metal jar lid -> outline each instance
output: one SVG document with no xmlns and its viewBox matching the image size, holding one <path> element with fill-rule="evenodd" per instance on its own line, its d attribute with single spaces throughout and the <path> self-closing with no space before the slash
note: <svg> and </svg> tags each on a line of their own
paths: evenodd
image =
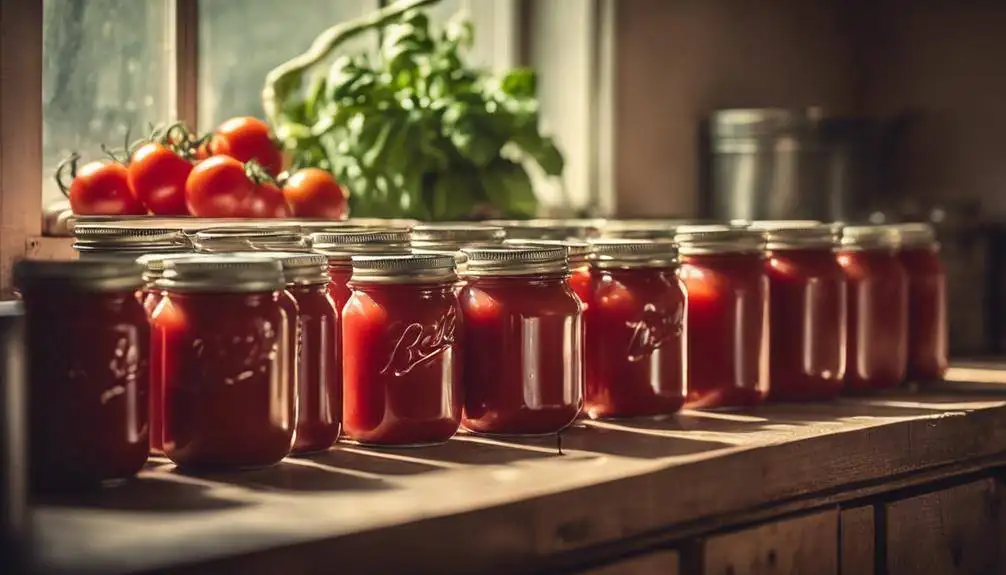
<svg viewBox="0 0 1006 575">
<path fill-rule="evenodd" d="M 503 228 L 507 239 L 551 240 L 584 239 L 596 235 L 598 228 L 598 222 L 590 220 L 536 219 L 529 220 L 485 220 L 483 224 Z"/>
<path fill-rule="evenodd" d="M 468 246 L 489 245 L 497 245 L 502 243 L 505 237 L 505 230 L 498 226 L 492 226 L 481 224 L 450 223 L 442 224 L 425 224 L 417 225 L 412 228 L 411 239 L 413 247 L 429 249 L 457 249 Z"/>
<path fill-rule="evenodd" d="M 328 260 L 324 255 L 307 252 L 278 252 L 253 251 L 249 252 L 235 252 L 226 254 L 235 257 L 255 258 L 268 257 L 280 262 L 287 285 L 316 285 L 327 284 L 330 280 L 328 273 Z"/>
<path fill-rule="evenodd" d="M 592 244 L 585 241 L 574 239 L 557 240 L 539 239 L 508 239 L 503 243 L 508 246 L 523 247 L 560 247 L 566 250 L 567 259 L 569 267 L 586 263 L 593 253 Z"/>
<path fill-rule="evenodd" d="M 353 254 L 401 254 L 409 252 L 409 231 L 402 228 L 374 228 L 372 229 L 315 233 L 310 236 L 310 241 L 314 252 L 327 256 L 330 261 L 343 261 L 348 263 Z"/>
<path fill-rule="evenodd" d="M 763 233 L 766 241 L 765 248 L 769 250 L 804 249 L 829 249 L 838 246 L 839 237 L 835 226 L 821 222 L 808 220 L 796 220 L 792 221 L 759 221 L 751 222 L 749 229 L 756 230 Z"/>
<path fill-rule="evenodd" d="M 842 227 L 840 244 L 842 250 L 867 250 L 872 249 L 887 250 L 897 248 L 900 244 L 899 232 L 892 225 L 848 225 Z"/>
<path fill-rule="evenodd" d="M 154 252 L 175 252 L 191 250 L 191 244 L 179 228 L 127 226 L 108 224 L 78 223 L 74 228 L 75 242 L 73 246 L 78 252 L 85 253 L 112 252 L 139 254 Z"/>
<path fill-rule="evenodd" d="M 674 238 L 679 247 L 679 253 L 683 255 L 691 255 L 725 253 L 738 253 L 761 252 L 764 247 L 764 237 L 761 231 L 727 225 L 687 225 L 677 228 Z"/>
<path fill-rule="evenodd" d="M 15 285 L 23 292 L 36 287 L 50 287 L 75 289 L 83 291 L 111 292 L 136 290 L 145 283 L 142 277 L 143 267 L 134 261 L 130 261 L 114 258 L 96 258 L 85 260 L 32 260 L 28 259 L 17 261 L 13 268 L 13 277 Z"/>
<path fill-rule="evenodd" d="M 917 223 L 904 223 L 891 225 L 898 235 L 901 247 L 928 247 L 937 245 L 937 241 L 936 232 L 933 226 L 927 223 L 915 222 Z"/>
<path fill-rule="evenodd" d="M 174 291 L 236 293 L 253 292 L 263 292 L 281 290 L 285 287 L 285 279 L 280 261 L 266 256 L 254 257 L 220 254 L 218 255 L 197 255 L 187 258 L 172 259 L 164 261 L 164 269 L 161 276 L 153 283 L 157 288 Z"/>
<path fill-rule="evenodd" d="M 280 228 L 217 228 L 199 231 L 191 237 L 196 250 L 203 252 L 275 251 L 309 251 L 309 244 L 301 233 L 288 225 Z"/>
<path fill-rule="evenodd" d="M 358 255 L 352 256 L 353 271 L 351 281 L 366 283 L 452 283 L 457 279 L 454 257 L 450 255 L 434 254 L 387 254 L 385 255 Z"/>
<path fill-rule="evenodd" d="M 291 222 L 302 234 L 308 237 L 315 233 L 334 232 L 361 230 L 367 229 L 367 227 L 347 221 L 333 220 L 295 220 Z"/>
<path fill-rule="evenodd" d="M 675 242 L 668 240 L 640 240 L 613 238 L 599 238 L 590 241 L 594 254 L 592 264 L 599 268 L 659 267 L 669 267 L 676 265 L 678 251 Z"/>
<path fill-rule="evenodd" d="M 468 258 L 465 275 L 478 277 L 483 276 L 497 276 L 530 275 L 563 273 L 568 271 L 566 249 L 562 247 L 525 247 L 499 246 L 497 247 L 473 247 L 463 248 L 462 251 Z"/>
<path fill-rule="evenodd" d="M 648 239 L 655 240 L 672 239 L 677 228 L 683 225 L 694 225 L 698 221 L 685 219 L 665 219 L 661 220 L 610 220 L 600 230 L 600 237 L 628 239 Z"/>
<path fill-rule="evenodd" d="M 414 219 L 400 218 L 351 218 L 343 221 L 348 225 L 366 228 L 399 229 L 411 230 L 415 226 L 420 224 L 420 221 Z"/>
<path fill-rule="evenodd" d="M 135 260 L 139 264 L 144 268 L 143 275 L 143 279 L 146 284 L 153 284 L 156 280 L 162 276 L 164 269 L 164 262 L 171 259 L 190 258 L 194 255 L 191 253 L 154 253 L 141 256 Z"/>
</svg>

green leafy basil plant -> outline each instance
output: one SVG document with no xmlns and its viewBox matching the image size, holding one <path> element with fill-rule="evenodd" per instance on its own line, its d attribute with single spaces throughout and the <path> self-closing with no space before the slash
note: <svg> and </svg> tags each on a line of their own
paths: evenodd
<svg viewBox="0 0 1006 575">
<path fill-rule="evenodd" d="M 294 167 L 316 166 L 333 171 L 339 182 L 350 190 L 351 213 L 356 216 L 405 217 L 438 220 L 458 219 L 483 214 L 518 217 L 534 215 L 538 204 L 524 162 L 531 159 L 549 176 L 561 176 L 564 159 L 552 139 L 540 133 L 535 73 L 523 67 L 495 76 L 469 65 L 464 56 L 472 41 L 471 23 L 454 18 L 440 31 L 432 29 L 423 8 L 440 0 L 411 0 L 399 2 L 357 20 L 338 24 L 322 33 L 307 52 L 279 66 L 268 75 L 263 92 L 264 109 L 278 137 L 292 154 Z M 327 71 L 313 71 L 340 46 L 366 33 L 380 33 L 381 45 L 376 63 L 364 55 L 338 58 Z"/>
</svg>

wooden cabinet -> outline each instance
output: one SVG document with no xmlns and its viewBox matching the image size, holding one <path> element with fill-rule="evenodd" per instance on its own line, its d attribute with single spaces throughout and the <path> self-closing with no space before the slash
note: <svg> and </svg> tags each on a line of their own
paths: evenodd
<svg viewBox="0 0 1006 575">
<path fill-rule="evenodd" d="M 710 537 L 704 541 L 701 560 L 701 575 L 781 575 L 797 573 L 805 573 L 819 575 L 838 575 L 838 511 L 833 509 L 786 519 L 743 530 Z"/>
</svg>

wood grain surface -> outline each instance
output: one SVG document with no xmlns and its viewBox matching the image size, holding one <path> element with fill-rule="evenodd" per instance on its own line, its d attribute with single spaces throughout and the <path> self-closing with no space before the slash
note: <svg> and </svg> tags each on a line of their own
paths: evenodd
<svg viewBox="0 0 1006 575">
<path fill-rule="evenodd" d="M 738 531 L 710 537 L 704 543 L 702 575 L 785 575 L 799 573 L 822 575 L 838 575 L 838 530 L 839 514 L 837 508 L 794 517 Z"/>
<path fill-rule="evenodd" d="M 841 575 L 873 575 L 875 571 L 875 513 L 872 504 L 842 509 L 840 516 L 840 530 L 841 534 L 840 543 L 840 571 Z"/>
<path fill-rule="evenodd" d="M 549 556 L 644 535 L 691 522 L 838 491 L 845 486 L 889 482 L 921 472 L 933 473 L 964 460 L 1002 457 L 1006 441 L 1006 395 L 903 394 L 881 398 L 844 399 L 830 404 L 768 406 L 748 412 L 688 412 L 662 420 L 579 423 L 563 434 L 561 456 L 555 439 L 507 442 L 463 435 L 438 448 L 376 451 L 345 444 L 312 458 L 292 459 L 270 469 L 238 474 L 195 477 L 179 473 L 165 460 L 152 461 L 137 480 L 93 494 L 45 502 L 37 514 L 40 549 L 46 566 L 85 568 L 109 573 L 177 569 L 190 573 L 309 573 L 323 562 L 339 563 L 341 573 L 371 573 L 403 568 L 412 573 L 514 573 L 541 565 Z"/>
</svg>

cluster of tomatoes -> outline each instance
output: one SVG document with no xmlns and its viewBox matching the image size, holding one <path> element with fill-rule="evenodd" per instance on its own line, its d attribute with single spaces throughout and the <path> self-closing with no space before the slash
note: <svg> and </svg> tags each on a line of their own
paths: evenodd
<svg viewBox="0 0 1006 575">
<path fill-rule="evenodd" d="M 151 138 L 130 147 L 120 159 L 112 152 L 109 159 L 90 162 L 77 168 L 78 156 L 74 153 L 57 171 L 56 178 L 67 197 L 75 215 L 139 215 L 259 218 L 301 217 L 308 218 L 343 219 L 347 214 L 347 196 L 329 172 L 315 168 L 307 168 L 288 173 L 283 171 L 284 158 L 266 123 L 251 117 L 237 117 L 224 122 L 213 133 L 197 139 L 181 123 L 164 130 L 155 130 Z M 72 179 L 68 186 L 63 183 L 67 169 Z"/>
</svg>

